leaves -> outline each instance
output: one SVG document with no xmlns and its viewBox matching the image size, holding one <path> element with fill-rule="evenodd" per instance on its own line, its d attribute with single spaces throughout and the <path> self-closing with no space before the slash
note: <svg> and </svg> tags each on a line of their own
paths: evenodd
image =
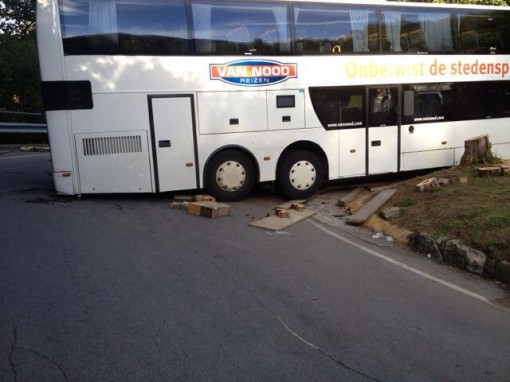
<svg viewBox="0 0 510 382">
<path fill-rule="evenodd" d="M 4 0 L 0 2 L 0 33 L 11 35 L 29 35 L 35 31 L 36 15 L 36 0 Z"/>
<path fill-rule="evenodd" d="M 0 110 L 29 112 L 42 110 L 39 70 L 35 36 L 35 18 L 36 0 L 2 0 L 0 4 Z"/>
</svg>

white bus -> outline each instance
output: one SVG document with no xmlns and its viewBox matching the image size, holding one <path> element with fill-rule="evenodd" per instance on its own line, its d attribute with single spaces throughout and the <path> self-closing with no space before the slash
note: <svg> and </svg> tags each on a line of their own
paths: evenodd
<svg viewBox="0 0 510 382">
<path fill-rule="evenodd" d="M 275 182 L 287 198 L 305 198 L 315 193 L 324 181 L 455 165 L 463 154 L 465 139 L 487 133 L 497 156 L 510 157 L 510 17 L 509 8 L 368 1 L 195 0 L 38 0 L 37 15 L 38 45 L 55 186 L 58 193 L 73 195 L 93 193 L 151 193 L 204 188 L 219 200 L 232 201 L 244 198 L 257 182 Z"/>
</svg>

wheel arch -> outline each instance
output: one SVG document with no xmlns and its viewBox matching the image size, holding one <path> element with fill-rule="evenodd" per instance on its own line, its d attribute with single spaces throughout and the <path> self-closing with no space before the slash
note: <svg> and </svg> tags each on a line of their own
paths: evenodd
<svg viewBox="0 0 510 382">
<path fill-rule="evenodd" d="M 223 152 L 228 151 L 237 151 L 245 155 L 249 158 L 253 165 L 255 169 L 255 182 L 258 183 L 260 178 L 260 171 L 258 162 L 255 156 L 251 151 L 244 147 L 239 145 L 229 145 L 218 148 L 211 153 L 207 159 L 204 165 L 204 169 L 201 177 L 202 185 L 206 185 L 206 179 L 210 164 L 213 158 L 217 155 Z"/>
<path fill-rule="evenodd" d="M 280 167 L 283 160 L 290 152 L 298 150 L 304 150 L 309 151 L 315 154 L 319 157 L 322 162 L 324 166 L 324 180 L 329 180 L 329 164 L 326 153 L 324 151 L 317 143 L 309 141 L 299 141 L 293 143 L 285 148 L 280 155 L 278 159 L 277 165 L 275 171 L 277 172 Z M 276 179 L 276 172 L 275 177 Z"/>
</svg>

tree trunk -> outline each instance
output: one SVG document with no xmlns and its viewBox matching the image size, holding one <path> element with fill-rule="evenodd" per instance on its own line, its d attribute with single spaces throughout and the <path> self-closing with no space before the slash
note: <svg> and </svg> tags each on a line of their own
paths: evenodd
<svg viewBox="0 0 510 382">
<path fill-rule="evenodd" d="M 465 150 L 460 162 L 461 165 L 474 165 L 488 163 L 492 157 L 491 149 L 491 145 L 488 138 L 488 135 L 482 135 L 476 137 L 470 138 L 465 141 Z"/>
</svg>

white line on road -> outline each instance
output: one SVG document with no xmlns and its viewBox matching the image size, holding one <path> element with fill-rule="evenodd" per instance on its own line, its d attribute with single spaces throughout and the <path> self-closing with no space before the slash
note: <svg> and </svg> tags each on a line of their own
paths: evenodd
<svg viewBox="0 0 510 382">
<path fill-rule="evenodd" d="M 466 295 L 505 311 L 510 312 L 507 308 L 501 306 L 493 303 L 486 297 L 468 290 L 452 283 L 429 274 L 389 257 L 369 248 L 344 237 L 326 228 L 320 224 L 312 220 L 308 219 L 307 221 L 324 232 L 333 237 L 357 248 L 373 256 L 411 272 L 427 279 Z"/>
</svg>

